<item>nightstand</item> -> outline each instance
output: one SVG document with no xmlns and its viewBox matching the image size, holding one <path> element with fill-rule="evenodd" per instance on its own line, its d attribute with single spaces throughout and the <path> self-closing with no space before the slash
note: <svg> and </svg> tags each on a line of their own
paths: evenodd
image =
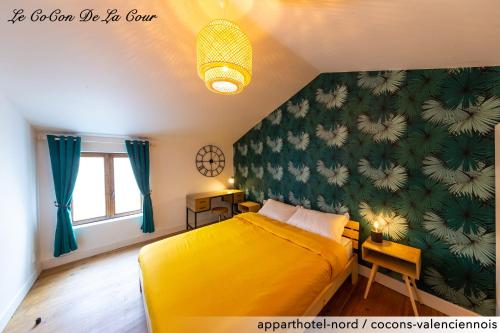
<svg viewBox="0 0 500 333">
<path fill-rule="evenodd" d="M 382 267 L 401 274 L 406 285 L 415 316 L 418 316 L 418 312 L 413 294 L 414 290 L 417 302 L 421 303 L 415 281 L 419 279 L 421 266 L 421 251 L 420 249 L 404 245 L 388 241 L 383 241 L 383 243 L 376 243 L 368 239 L 362 245 L 362 259 L 368 262 L 372 263 L 372 267 L 367 286 L 365 291 L 364 298 L 367 298 L 371 285 L 377 273 L 378 268 Z"/>
<path fill-rule="evenodd" d="M 247 202 L 242 202 L 238 204 L 238 209 L 241 213 L 252 212 L 258 212 L 260 209 L 260 204 L 256 203 L 257 202 L 245 201 Z"/>
</svg>

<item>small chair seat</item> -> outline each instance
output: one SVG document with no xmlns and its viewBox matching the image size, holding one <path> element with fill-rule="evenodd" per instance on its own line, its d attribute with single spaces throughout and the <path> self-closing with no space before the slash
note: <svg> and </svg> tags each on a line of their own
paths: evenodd
<svg viewBox="0 0 500 333">
<path fill-rule="evenodd" d="M 229 210 L 228 209 L 227 207 L 215 207 L 211 209 L 212 213 L 217 214 L 227 214 Z"/>
<path fill-rule="evenodd" d="M 222 219 L 223 216 L 225 220 L 225 215 L 229 213 L 229 209 L 226 207 L 213 207 L 211 210 L 212 213 L 218 215 L 219 221 L 219 223 Z"/>
</svg>

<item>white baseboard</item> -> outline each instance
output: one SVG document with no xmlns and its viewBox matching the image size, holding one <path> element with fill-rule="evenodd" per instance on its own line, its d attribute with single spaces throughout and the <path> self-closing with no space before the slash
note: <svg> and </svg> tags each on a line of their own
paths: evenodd
<svg viewBox="0 0 500 333">
<path fill-rule="evenodd" d="M 76 250 L 76 251 L 60 257 L 47 259 L 41 261 L 42 270 L 44 270 L 62 265 L 111 251 L 131 245 L 166 236 L 186 229 L 184 225 L 182 226 L 178 226 L 162 230 L 158 230 L 153 233 L 140 235 L 140 236 L 109 244 L 100 247 L 87 250 Z"/>
<path fill-rule="evenodd" d="M 13 299 L 11 300 L 9 304 L 6 308 L 0 315 L 0 332 L 3 332 L 8 323 L 15 312 L 24 299 L 27 294 L 37 279 L 41 271 L 40 269 L 36 269 L 24 284 Z"/>
<path fill-rule="evenodd" d="M 476 313 L 440 298 L 419 289 L 419 295 L 422 301 L 422 303 L 448 316 L 480 316 Z M 408 296 L 408 292 L 404 283 L 400 281 L 381 273 L 377 273 L 375 281 L 403 295 Z M 370 268 L 360 264 L 359 267 L 359 273 L 368 278 L 370 273 Z"/>
</svg>

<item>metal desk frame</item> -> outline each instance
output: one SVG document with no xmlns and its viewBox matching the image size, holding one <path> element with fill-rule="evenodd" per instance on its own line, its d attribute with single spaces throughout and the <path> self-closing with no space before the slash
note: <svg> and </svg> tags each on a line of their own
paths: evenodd
<svg viewBox="0 0 500 333">
<path fill-rule="evenodd" d="M 231 203 L 230 201 L 231 206 L 230 213 L 231 213 L 230 218 L 232 218 L 238 212 L 234 210 L 235 205 L 234 200 L 234 194 L 236 193 L 222 193 L 217 195 L 211 196 L 206 196 L 209 200 L 210 204 L 209 203 L 209 208 L 205 210 L 196 212 L 186 206 L 186 230 L 193 230 L 197 228 L 198 227 L 197 222 L 197 214 L 207 212 L 211 210 L 212 203 L 212 199 L 219 198 L 223 198 L 229 195 L 231 195 Z M 192 226 L 189 222 L 189 216 L 191 211 L 194 215 L 194 226 Z"/>
</svg>

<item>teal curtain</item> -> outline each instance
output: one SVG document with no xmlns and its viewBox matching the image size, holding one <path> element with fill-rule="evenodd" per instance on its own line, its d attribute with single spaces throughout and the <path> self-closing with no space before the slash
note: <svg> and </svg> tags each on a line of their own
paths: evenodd
<svg viewBox="0 0 500 333">
<path fill-rule="evenodd" d="M 72 196 L 78 172 L 80 159 L 81 147 L 81 137 L 47 135 L 48 141 L 56 197 L 57 217 L 57 222 L 54 247 L 54 256 L 58 257 L 63 254 L 68 253 L 77 249 L 77 244 L 73 229 L 70 211 Z"/>
<path fill-rule="evenodd" d="M 143 203 L 143 211 L 142 224 L 141 228 L 144 233 L 151 233 L 155 231 L 153 215 L 153 211 L 149 179 L 150 170 L 149 149 L 149 141 L 137 141 L 126 140 L 126 147 L 136 181 L 139 188 L 144 198 Z"/>
</svg>

